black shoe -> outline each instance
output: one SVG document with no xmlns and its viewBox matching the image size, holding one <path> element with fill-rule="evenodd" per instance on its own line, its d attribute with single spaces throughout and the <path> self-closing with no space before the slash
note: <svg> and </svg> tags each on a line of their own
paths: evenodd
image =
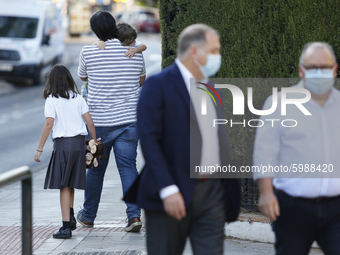
<svg viewBox="0 0 340 255">
<path fill-rule="evenodd" d="M 67 239 L 72 237 L 72 233 L 70 228 L 64 229 L 60 228 L 58 232 L 53 233 L 53 238 L 60 239 Z"/>
<path fill-rule="evenodd" d="M 76 229 L 76 220 L 74 216 L 71 216 L 70 219 L 70 228 L 72 231 Z"/>
</svg>

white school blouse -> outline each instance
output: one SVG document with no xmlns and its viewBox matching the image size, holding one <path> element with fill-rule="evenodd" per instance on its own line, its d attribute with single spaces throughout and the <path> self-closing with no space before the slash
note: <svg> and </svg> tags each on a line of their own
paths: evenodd
<svg viewBox="0 0 340 255">
<path fill-rule="evenodd" d="M 86 135 L 88 134 L 85 123 L 82 117 L 82 115 L 89 111 L 86 103 L 83 97 L 79 94 L 75 94 L 70 90 L 70 99 L 61 98 L 63 97 L 56 98 L 51 95 L 46 99 L 45 106 L 45 118 L 49 117 L 54 118 L 54 124 L 52 130 L 52 139 L 63 137 L 73 137 L 79 135 Z M 73 95 L 75 96 L 73 99 Z"/>
</svg>

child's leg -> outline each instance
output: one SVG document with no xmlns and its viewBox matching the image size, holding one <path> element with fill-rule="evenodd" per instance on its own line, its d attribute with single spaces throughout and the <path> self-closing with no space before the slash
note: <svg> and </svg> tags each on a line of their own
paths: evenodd
<svg viewBox="0 0 340 255">
<path fill-rule="evenodd" d="M 71 196 L 71 188 L 65 187 L 60 189 L 60 201 L 62 217 L 62 221 L 69 222 L 70 220 L 70 214 Z"/>
<path fill-rule="evenodd" d="M 71 189 L 67 187 L 65 187 L 60 189 L 60 201 L 62 217 L 62 228 L 59 229 L 59 231 L 53 234 L 53 238 L 64 239 L 70 238 L 72 237 L 72 233 L 70 227 L 70 213 L 71 193 Z"/>
<path fill-rule="evenodd" d="M 74 188 L 70 188 L 70 193 L 71 197 L 70 208 L 73 208 L 74 206 Z"/>
<path fill-rule="evenodd" d="M 70 203 L 70 226 L 71 230 L 75 230 L 76 228 L 76 220 L 74 216 L 74 208 L 73 210 L 74 202 L 74 188 L 71 188 L 70 191 L 71 198 Z"/>
</svg>

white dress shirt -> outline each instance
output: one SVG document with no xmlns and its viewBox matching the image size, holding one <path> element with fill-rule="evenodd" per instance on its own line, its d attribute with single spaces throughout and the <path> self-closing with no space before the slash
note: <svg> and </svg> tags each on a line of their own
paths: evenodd
<svg viewBox="0 0 340 255">
<path fill-rule="evenodd" d="M 278 95 L 278 108 L 271 116 L 261 116 L 261 120 L 270 119 L 278 119 L 281 121 L 276 121 L 273 128 L 271 122 L 267 122 L 264 126 L 257 128 L 254 149 L 254 166 L 266 165 L 277 166 L 283 165 L 289 167 L 295 164 L 311 165 L 320 166 L 332 164 L 334 168 L 332 174 L 328 171 L 324 173 L 320 172 L 310 173 L 303 172 L 289 173 L 254 173 L 254 179 L 267 178 L 274 178 L 273 183 L 274 187 L 283 191 L 292 196 L 297 197 L 314 198 L 322 196 L 335 196 L 340 195 L 340 178 L 334 178 L 334 176 L 339 177 L 340 163 L 340 91 L 333 88 L 332 89 L 327 100 L 323 107 L 311 98 L 308 102 L 302 105 L 313 115 L 306 116 L 294 105 L 287 105 L 287 116 L 281 116 L 281 91 Z M 285 119 L 295 119 L 298 123 L 296 127 L 283 127 L 280 122 Z M 272 96 L 265 101 L 263 109 L 269 109 L 272 104 Z M 304 88 L 301 80 L 298 85 L 292 87 Z"/>
<path fill-rule="evenodd" d="M 201 134 L 207 134 L 202 136 L 202 141 L 201 162 L 200 166 L 216 166 L 216 164 L 220 164 L 219 148 L 218 133 L 218 126 L 213 127 L 213 119 L 217 119 L 216 108 L 212 100 L 207 93 L 197 88 L 198 86 L 206 89 L 205 86 L 195 84 L 196 80 L 189 70 L 184 66 L 177 57 L 175 61 L 179 69 L 189 94 L 190 94 L 190 98 L 194 108 Z M 161 200 L 179 191 L 177 185 L 171 185 L 160 190 L 160 194 Z M 207 99 L 207 111 L 206 115 L 201 115 L 201 97 L 206 95 Z M 211 174 L 209 173 L 200 173 L 203 174 Z"/>
</svg>

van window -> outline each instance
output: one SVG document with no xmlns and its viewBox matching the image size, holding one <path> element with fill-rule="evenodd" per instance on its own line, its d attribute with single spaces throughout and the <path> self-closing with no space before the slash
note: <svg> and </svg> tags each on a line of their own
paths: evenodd
<svg viewBox="0 0 340 255">
<path fill-rule="evenodd" d="M 38 19 L 36 18 L 13 17 L 8 16 L 0 16 L 0 37 L 28 38 L 32 38 L 36 37 L 37 26 L 38 24 Z"/>
</svg>

